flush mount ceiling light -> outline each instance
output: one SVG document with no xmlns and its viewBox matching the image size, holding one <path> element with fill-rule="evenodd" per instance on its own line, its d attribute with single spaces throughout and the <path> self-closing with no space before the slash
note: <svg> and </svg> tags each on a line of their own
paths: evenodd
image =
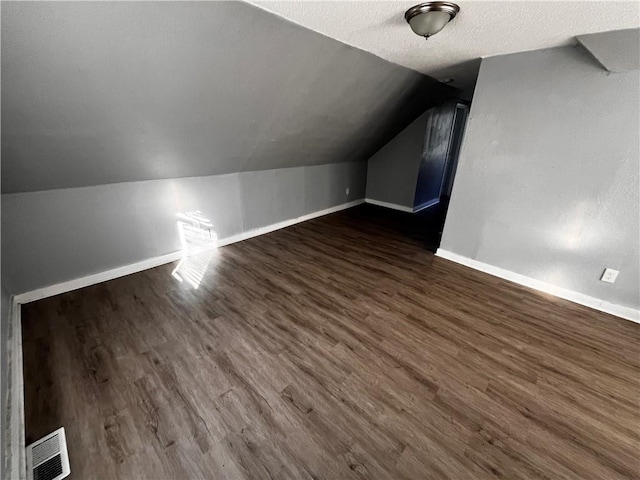
<svg viewBox="0 0 640 480">
<path fill-rule="evenodd" d="M 405 12 L 405 18 L 416 35 L 424 36 L 426 39 L 442 30 L 447 23 L 453 19 L 460 10 L 459 6 L 450 2 L 435 1 L 418 4 Z"/>
</svg>

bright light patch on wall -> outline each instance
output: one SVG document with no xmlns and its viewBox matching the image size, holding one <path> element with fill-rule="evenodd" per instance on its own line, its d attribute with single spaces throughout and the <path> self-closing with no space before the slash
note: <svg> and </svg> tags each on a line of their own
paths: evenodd
<svg viewBox="0 0 640 480">
<path fill-rule="evenodd" d="M 591 208 L 590 202 L 586 201 L 581 201 L 574 207 L 572 218 L 559 228 L 559 234 L 558 243 L 560 247 L 570 250 L 576 250 L 584 248 L 589 239 L 587 229 L 590 223 L 589 219 Z"/>
<path fill-rule="evenodd" d="M 177 224 L 182 248 L 182 258 L 172 274 L 178 281 L 187 283 L 195 289 L 199 287 L 217 247 L 217 235 L 210 220 L 198 210 L 178 214 Z"/>
</svg>

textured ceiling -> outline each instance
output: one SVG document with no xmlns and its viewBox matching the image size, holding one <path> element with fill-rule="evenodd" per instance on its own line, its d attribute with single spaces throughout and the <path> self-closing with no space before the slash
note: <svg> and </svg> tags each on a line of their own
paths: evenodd
<svg viewBox="0 0 640 480">
<path fill-rule="evenodd" d="M 2 2 L 2 193 L 74 187 L 139 180 L 209 175 L 368 159 L 377 150 L 428 107 L 453 90 L 415 72 L 292 23 L 244 2 Z"/>
<path fill-rule="evenodd" d="M 313 30 L 391 61 L 442 80 L 453 77 L 455 86 L 468 90 L 475 82 L 478 64 L 474 59 L 497 55 L 573 44 L 575 35 L 611 30 L 640 27 L 640 3 L 636 1 L 624 2 L 596 1 L 587 2 L 567 1 L 457 1 L 461 8 L 460 13 L 443 31 L 426 41 L 412 32 L 403 17 L 404 11 L 421 0 L 373 1 L 271 1 L 249 0 L 253 3 Z"/>
</svg>

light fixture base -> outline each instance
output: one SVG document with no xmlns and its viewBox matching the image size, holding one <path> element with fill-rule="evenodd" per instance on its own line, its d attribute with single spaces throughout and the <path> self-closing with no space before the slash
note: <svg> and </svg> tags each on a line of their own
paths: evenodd
<svg viewBox="0 0 640 480">
<path fill-rule="evenodd" d="M 451 21 L 459 12 L 460 8 L 456 3 L 441 1 L 434 1 L 432 2 L 425 2 L 412 7 L 405 12 L 405 20 L 408 22 L 417 15 L 433 11 L 449 13 Z"/>
<path fill-rule="evenodd" d="M 419 4 L 412 7 L 405 12 L 405 19 L 416 34 L 424 37 L 427 39 L 437 33 L 459 13 L 460 8 L 456 3 L 441 1 L 433 1 Z"/>
</svg>

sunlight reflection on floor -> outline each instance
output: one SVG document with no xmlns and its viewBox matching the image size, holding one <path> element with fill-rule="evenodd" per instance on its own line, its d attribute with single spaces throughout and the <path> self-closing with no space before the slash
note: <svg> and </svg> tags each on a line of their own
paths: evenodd
<svg viewBox="0 0 640 480">
<path fill-rule="evenodd" d="M 181 282 L 186 282 L 197 290 L 207 270 L 209 263 L 216 252 L 217 246 L 217 235 L 210 220 L 198 210 L 177 214 L 179 219 L 177 223 L 182 247 L 182 258 L 172 273 L 172 276 Z"/>
</svg>

